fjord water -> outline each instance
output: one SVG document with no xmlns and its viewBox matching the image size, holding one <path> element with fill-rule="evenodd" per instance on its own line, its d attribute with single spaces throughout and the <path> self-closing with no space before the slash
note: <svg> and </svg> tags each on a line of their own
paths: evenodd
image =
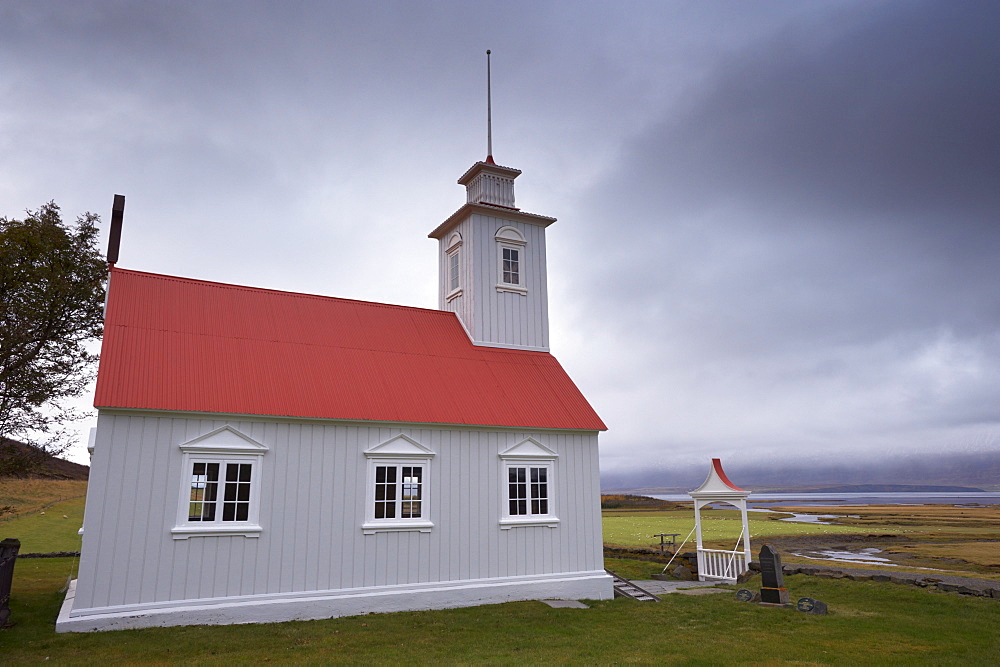
<svg viewBox="0 0 1000 667">
<path fill-rule="evenodd" d="M 798 493 L 752 493 L 748 498 L 748 507 L 765 508 L 776 505 L 815 506 L 900 504 L 901 505 L 937 504 L 962 505 L 1000 505 L 1000 492 L 879 492 L 857 493 L 823 492 L 815 493 L 800 492 Z M 690 502 L 691 498 L 686 494 L 657 494 L 650 497 L 677 502 Z"/>
</svg>

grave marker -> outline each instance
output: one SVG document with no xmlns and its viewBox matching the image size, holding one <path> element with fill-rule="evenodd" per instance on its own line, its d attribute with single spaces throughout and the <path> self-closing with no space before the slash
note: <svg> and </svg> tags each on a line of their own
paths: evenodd
<svg viewBox="0 0 1000 667">
<path fill-rule="evenodd" d="M 799 599 L 796 605 L 797 610 L 802 612 L 820 615 L 826 615 L 828 611 L 827 603 L 807 597 L 804 597 Z"/>
<path fill-rule="evenodd" d="M 784 586 L 782 567 L 779 553 L 767 543 L 760 549 L 759 558 L 762 579 L 761 594 L 761 602 L 767 604 L 789 604 L 789 595 L 787 590 Z"/>
</svg>

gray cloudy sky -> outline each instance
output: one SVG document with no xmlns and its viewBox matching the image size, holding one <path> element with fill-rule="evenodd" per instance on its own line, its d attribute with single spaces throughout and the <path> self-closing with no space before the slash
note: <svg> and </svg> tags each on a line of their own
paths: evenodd
<svg viewBox="0 0 1000 667">
<path fill-rule="evenodd" d="M 494 50 L 494 154 L 498 162 L 519 168 L 518 205 L 560 219 L 549 231 L 552 349 L 612 429 L 602 439 L 603 467 L 608 472 L 721 458 L 736 463 L 782 456 L 828 462 L 912 452 L 1000 450 L 1000 2 L 516 2 L 497 5 L 465 2 L 0 2 L 0 215 L 17 216 L 54 198 L 69 219 L 88 209 L 108 218 L 114 192 L 128 196 L 120 266 L 205 279 L 435 308 L 436 244 L 425 235 L 465 201 L 456 178 L 485 154 L 485 48 Z"/>
</svg>

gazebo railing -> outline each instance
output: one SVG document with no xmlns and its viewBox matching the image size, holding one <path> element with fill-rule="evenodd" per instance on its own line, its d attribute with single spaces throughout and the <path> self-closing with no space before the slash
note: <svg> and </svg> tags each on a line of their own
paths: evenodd
<svg viewBox="0 0 1000 667">
<path fill-rule="evenodd" d="M 745 554 L 741 551 L 732 551 L 698 548 L 697 555 L 699 580 L 717 580 L 735 583 L 739 575 L 747 570 L 747 560 Z"/>
</svg>

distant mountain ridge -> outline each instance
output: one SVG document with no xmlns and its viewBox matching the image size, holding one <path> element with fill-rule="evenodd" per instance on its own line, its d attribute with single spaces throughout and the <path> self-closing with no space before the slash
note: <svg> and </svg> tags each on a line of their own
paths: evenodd
<svg viewBox="0 0 1000 667">
<path fill-rule="evenodd" d="M 811 488 L 795 488 L 791 492 L 800 493 L 884 493 L 890 492 L 911 493 L 948 493 L 985 492 L 984 489 L 973 487 L 941 485 L 884 484 L 857 484 L 853 485 L 827 486 Z"/>
<path fill-rule="evenodd" d="M 13 456 L 24 457 L 37 463 L 27 476 L 52 479 L 85 480 L 89 479 L 89 467 L 45 454 L 29 444 L 6 438 L 0 438 L 0 463 L 6 457 Z"/>
</svg>

